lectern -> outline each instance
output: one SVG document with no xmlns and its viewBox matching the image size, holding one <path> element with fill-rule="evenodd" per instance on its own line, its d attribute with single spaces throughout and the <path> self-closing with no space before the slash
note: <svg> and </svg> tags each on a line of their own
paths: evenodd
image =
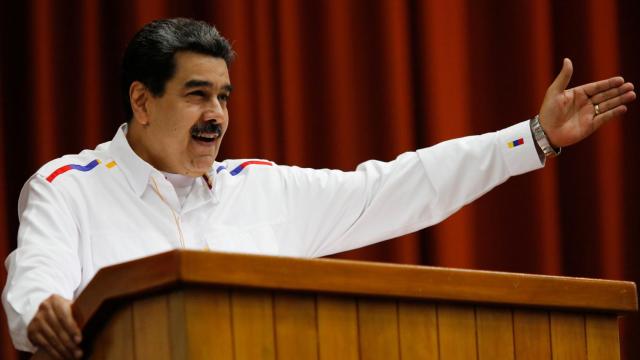
<svg viewBox="0 0 640 360">
<path fill-rule="evenodd" d="M 620 357 L 618 318 L 626 312 L 637 311 L 636 286 L 629 282 L 519 274 L 323 259 L 316 260 L 192 251 L 173 251 L 102 269 L 74 303 L 73 312 L 84 332 L 85 350 L 89 359 L 459 359 L 616 359 Z"/>
</svg>

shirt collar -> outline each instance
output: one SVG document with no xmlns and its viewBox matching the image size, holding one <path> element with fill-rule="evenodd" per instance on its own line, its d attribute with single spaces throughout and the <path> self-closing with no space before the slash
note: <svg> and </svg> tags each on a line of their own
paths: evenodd
<svg viewBox="0 0 640 360">
<path fill-rule="evenodd" d="M 123 123 L 119 128 L 111 142 L 109 151 L 137 196 L 142 196 L 150 181 L 150 175 L 155 174 L 158 176 L 163 176 L 161 172 L 145 161 L 136 154 L 131 147 L 126 137 L 128 127 L 127 123 Z M 193 184 L 202 184 L 213 199 L 218 199 L 214 192 L 215 186 L 210 190 L 206 182 L 201 178 Z M 207 174 L 212 184 L 215 184 L 216 173 L 214 170 L 216 163 Z"/>
<path fill-rule="evenodd" d="M 127 123 L 123 123 L 119 128 L 110 145 L 109 150 L 118 166 L 124 174 L 127 180 L 137 196 L 141 196 L 144 192 L 149 182 L 149 178 L 152 173 L 157 172 L 155 168 L 138 156 L 133 150 L 128 142 L 126 136 L 128 128 Z"/>
</svg>

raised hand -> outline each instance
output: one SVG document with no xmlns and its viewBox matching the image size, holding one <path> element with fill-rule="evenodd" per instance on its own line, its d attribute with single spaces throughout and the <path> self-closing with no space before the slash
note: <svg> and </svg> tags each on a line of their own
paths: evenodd
<svg viewBox="0 0 640 360">
<path fill-rule="evenodd" d="M 71 301 L 64 298 L 58 295 L 52 295 L 41 303 L 33 319 L 28 326 L 27 330 L 29 339 L 33 344 L 39 348 L 38 354 L 44 349 L 50 357 L 54 359 L 78 359 L 82 357 L 82 352 L 79 346 L 81 339 L 81 333 L 71 313 Z"/>
<path fill-rule="evenodd" d="M 552 145 L 556 147 L 564 147 L 577 143 L 591 134 L 607 121 L 626 112 L 626 104 L 636 99 L 633 83 L 625 82 L 622 77 L 615 77 L 567 89 L 573 70 L 571 61 L 565 58 L 562 69 L 547 91 L 540 110 L 540 123 Z"/>
</svg>

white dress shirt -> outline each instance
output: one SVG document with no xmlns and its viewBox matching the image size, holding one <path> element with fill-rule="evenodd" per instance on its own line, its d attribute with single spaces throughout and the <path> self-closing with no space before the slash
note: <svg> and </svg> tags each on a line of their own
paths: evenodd
<svg viewBox="0 0 640 360">
<path fill-rule="evenodd" d="M 34 351 L 34 347 L 27 338 L 26 329 L 41 302 L 54 293 L 73 300 L 101 267 L 179 248 L 304 257 L 317 257 L 357 248 L 412 232 L 433 225 L 512 176 L 543 167 L 532 140 L 529 122 L 525 121 L 501 131 L 447 141 L 431 147 L 403 154 L 391 162 L 366 161 L 350 172 L 324 169 L 318 170 L 276 165 L 264 160 L 229 160 L 215 164 L 206 177 L 197 178 L 181 203 L 173 186 L 162 173 L 140 158 L 130 147 L 126 138 L 126 124 L 119 129 L 112 141 L 100 145 L 95 149 L 61 157 L 46 164 L 27 181 L 20 195 L 18 211 L 20 222 L 17 248 L 5 261 L 9 276 L 2 296 L 14 344 L 19 350 Z"/>
</svg>

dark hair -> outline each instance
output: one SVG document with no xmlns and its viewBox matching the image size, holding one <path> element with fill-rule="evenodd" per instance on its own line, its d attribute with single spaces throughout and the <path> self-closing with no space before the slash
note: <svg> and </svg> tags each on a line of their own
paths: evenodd
<svg viewBox="0 0 640 360">
<path fill-rule="evenodd" d="M 134 81 L 139 81 L 145 85 L 154 96 L 163 96 L 166 82 L 175 74 L 175 53 L 182 51 L 189 51 L 221 58 L 229 65 L 235 56 L 230 43 L 214 27 L 202 21 L 183 18 L 157 20 L 147 24 L 137 32 L 126 48 L 122 64 L 122 94 L 125 113 L 128 122 L 133 116 L 129 95 L 129 88 Z"/>
</svg>

